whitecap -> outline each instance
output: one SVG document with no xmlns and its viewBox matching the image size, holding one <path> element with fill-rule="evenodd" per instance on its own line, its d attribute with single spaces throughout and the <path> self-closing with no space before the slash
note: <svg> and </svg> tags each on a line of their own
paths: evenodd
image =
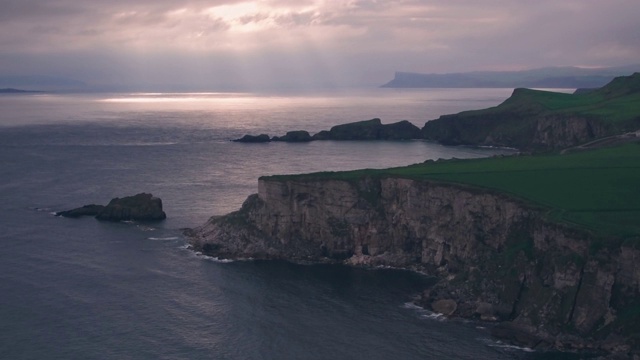
<svg viewBox="0 0 640 360">
<path fill-rule="evenodd" d="M 422 318 L 432 320 L 443 321 L 447 320 L 447 317 L 443 314 L 433 312 L 410 302 L 408 302 L 403 304 L 403 308 L 410 309 L 415 311 L 419 314 L 420 318 Z"/>
<path fill-rule="evenodd" d="M 425 313 L 420 315 L 421 318 L 423 318 L 431 320 L 444 321 L 447 319 L 445 315 L 440 313 L 432 312 L 424 309 Z"/>
<path fill-rule="evenodd" d="M 484 342 L 488 345 L 488 346 L 496 348 L 504 349 L 510 351 L 520 351 L 532 353 L 536 351 L 532 349 L 531 348 L 518 346 L 509 344 L 506 344 L 500 341 L 495 341 L 491 339 L 483 338 L 478 339 Z"/>
<path fill-rule="evenodd" d="M 411 302 L 407 302 L 403 304 L 403 308 L 417 310 L 425 310 L 424 308 Z"/>
<path fill-rule="evenodd" d="M 200 252 L 195 252 L 196 257 L 206 260 L 211 261 L 218 263 L 230 263 L 234 261 L 235 260 L 227 259 L 221 259 L 217 257 L 205 255 Z"/>
<path fill-rule="evenodd" d="M 164 241 L 177 240 L 180 238 L 179 237 L 174 237 L 176 236 L 172 237 L 152 237 L 146 238 L 149 240 L 160 241 Z"/>
</svg>

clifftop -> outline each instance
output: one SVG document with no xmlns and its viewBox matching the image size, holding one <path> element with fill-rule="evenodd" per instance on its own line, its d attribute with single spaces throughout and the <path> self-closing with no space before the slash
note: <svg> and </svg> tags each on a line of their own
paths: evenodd
<svg viewBox="0 0 640 360">
<path fill-rule="evenodd" d="M 640 349 L 640 345 L 635 336 L 640 318 L 637 299 L 640 292 L 640 254 L 636 241 L 640 230 L 637 226 L 638 211 L 634 204 L 640 195 L 635 185 L 640 179 L 640 172 L 625 168 L 616 173 L 608 172 L 625 163 L 632 168 L 640 159 L 640 144 L 629 144 L 618 153 L 595 151 L 549 157 L 532 157 L 521 167 L 516 166 L 523 158 L 513 157 L 432 163 L 388 170 L 263 177 L 259 180 L 258 194 L 250 196 L 239 211 L 212 219 L 206 224 L 187 233 L 195 250 L 223 258 L 248 258 L 326 261 L 365 266 L 391 266 L 419 270 L 439 277 L 440 281 L 422 294 L 419 304 L 450 315 L 496 322 L 495 335 L 535 349 L 562 349 L 602 351 L 628 354 Z M 624 218 L 634 235 L 606 235 L 575 226 L 571 221 L 590 222 L 599 218 L 606 221 Z M 608 162 L 610 166 L 601 173 L 587 166 L 591 161 L 596 169 Z M 526 196 L 543 197 L 537 206 L 530 201 Z M 613 197 L 605 195 L 616 188 L 625 190 Z M 548 183 L 558 186 L 548 193 Z M 601 212 L 590 210 L 599 203 Z M 609 188 L 599 188 L 608 180 Z M 577 216 L 564 219 L 565 213 Z M 594 181 L 595 189 L 586 187 Z"/>
<path fill-rule="evenodd" d="M 391 266 L 424 271 L 441 279 L 421 295 L 419 303 L 438 312 L 499 323 L 492 330 L 496 336 L 536 349 L 584 350 L 611 353 L 632 359 L 640 355 L 640 262 L 640 209 L 637 204 L 640 197 L 640 144 L 635 131 L 627 135 L 629 143 L 615 147 L 553 155 L 498 157 L 486 159 L 433 161 L 400 168 L 261 177 L 257 194 L 250 196 L 239 211 L 209 220 L 205 225 L 186 232 L 194 249 L 216 257 L 330 261 L 362 266 Z M 449 115 L 427 123 L 423 129 L 424 136 L 445 143 L 506 146 L 545 151 L 577 145 L 628 129 L 640 129 L 640 97 L 637 74 L 615 80 L 601 89 L 576 95 L 517 88 L 511 97 L 495 108 Z M 357 133 L 372 136 L 371 129 L 381 126 L 378 119 L 346 125 Z"/>
<path fill-rule="evenodd" d="M 496 107 L 442 116 L 438 119 L 427 122 L 422 130 L 424 138 L 452 145 L 464 144 L 469 145 L 513 147 L 525 151 L 552 151 L 574 146 L 608 136 L 640 130 L 640 75 L 635 73 L 630 76 L 616 78 L 604 87 L 593 91 L 570 94 L 519 88 L 515 89 L 512 96 Z"/>
</svg>

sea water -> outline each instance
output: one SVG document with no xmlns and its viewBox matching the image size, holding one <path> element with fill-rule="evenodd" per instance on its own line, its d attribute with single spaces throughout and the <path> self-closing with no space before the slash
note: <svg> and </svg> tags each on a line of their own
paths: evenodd
<svg viewBox="0 0 640 360">
<path fill-rule="evenodd" d="M 448 147 L 423 141 L 355 142 L 320 141 L 301 144 L 286 143 L 244 144 L 229 141 L 247 134 L 281 135 L 290 130 L 320 131 L 342 123 L 380 117 L 385 124 L 407 119 L 419 127 L 442 114 L 497 105 L 511 94 L 511 89 L 441 89 L 406 91 L 377 89 L 327 94 L 159 93 L 0 95 L 0 359 L 522 359 L 551 357 L 508 347 L 490 338 L 486 324 L 441 318 L 410 303 L 432 280 L 422 275 L 400 270 L 371 270 L 331 265 L 305 265 L 274 261 L 221 261 L 189 251 L 179 229 L 201 225 L 211 216 L 237 210 L 247 196 L 257 191 L 257 178 L 262 175 L 401 166 L 432 159 L 481 157 L 505 153 L 509 150 Z M 134 222 L 104 223 L 91 218 L 71 219 L 56 217 L 51 213 L 92 203 L 105 204 L 112 198 L 131 195 L 146 191 L 162 198 L 168 220 L 153 225 Z"/>
</svg>

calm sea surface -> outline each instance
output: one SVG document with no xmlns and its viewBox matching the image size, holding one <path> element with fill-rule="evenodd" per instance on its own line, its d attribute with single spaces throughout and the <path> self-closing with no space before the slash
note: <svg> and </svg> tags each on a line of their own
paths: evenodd
<svg viewBox="0 0 640 360">
<path fill-rule="evenodd" d="M 229 142 L 247 133 L 281 135 L 290 130 L 304 129 L 313 133 L 341 123 L 380 117 L 385 124 L 406 119 L 419 126 L 443 114 L 497 105 L 511 94 L 511 89 L 445 89 L 406 91 L 376 89 L 368 91 L 326 95 L 267 95 L 207 93 L 189 94 L 120 94 L 0 96 L 0 359 L 545 359 L 558 357 L 510 348 L 491 340 L 484 324 L 441 319 L 408 303 L 429 283 L 427 278 L 410 272 L 391 270 L 368 270 L 328 265 L 299 265 L 283 262 L 243 261 L 220 263 L 187 250 L 179 228 L 198 226 L 212 216 L 237 210 L 245 198 L 257 190 L 257 179 L 260 175 L 400 166 L 437 158 L 490 156 L 505 151 L 442 146 L 420 141 L 394 142 L 334 142 L 247 144 Z M 69 219 L 54 217 L 50 213 L 92 203 L 105 204 L 111 199 L 145 191 L 161 197 L 169 219 L 160 224 L 102 223 L 91 218 Z"/>
</svg>

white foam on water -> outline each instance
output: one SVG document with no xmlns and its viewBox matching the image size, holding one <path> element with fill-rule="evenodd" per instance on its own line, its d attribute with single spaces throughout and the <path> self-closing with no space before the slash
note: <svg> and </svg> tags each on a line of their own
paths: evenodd
<svg viewBox="0 0 640 360">
<path fill-rule="evenodd" d="M 221 258 L 205 255 L 199 252 L 195 252 L 196 257 L 209 261 L 215 262 L 218 263 L 229 263 L 234 262 L 234 260 L 228 259 L 219 259 Z"/>
<path fill-rule="evenodd" d="M 443 314 L 433 312 L 410 302 L 408 302 L 403 304 L 403 308 L 410 309 L 416 311 L 419 315 L 420 318 L 429 319 L 429 320 L 446 321 L 447 317 Z"/>
<path fill-rule="evenodd" d="M 424 309 L 425 313 L 420 315 L 421 318 L 423 318 L 431 320 L 443 321 L 447 320 L 447 317 L 443 314 L 438 313 L 429 311 Z"/>
<path fill-rule="evenodd" d="M 536 351 L 530 348 L 518 346 L 509 344 L 506 344 L 498 340 L 498 341 L 487 338 L 481 338 L 478 340 L 480 340 L 488 345 L 488 346 L 496 348 L 504 349 L 510 351 L 519 351 L 531 353 L 535 352 Z"/>
<path fill-rule="evenodd" d="M 179 237 L 174 237 L 176 236 L 172 237 L 151 237 L 147 238 L 148 240 L 161 241 L 166 241 L 177 240 L 180 238 Z"/>
<path fill-rule="evenodd" d="M 405 302 L 402 307 L 407 309 L 420 310 L 425 310 L 424 308 L 411 302 Z"/>
</svg>

